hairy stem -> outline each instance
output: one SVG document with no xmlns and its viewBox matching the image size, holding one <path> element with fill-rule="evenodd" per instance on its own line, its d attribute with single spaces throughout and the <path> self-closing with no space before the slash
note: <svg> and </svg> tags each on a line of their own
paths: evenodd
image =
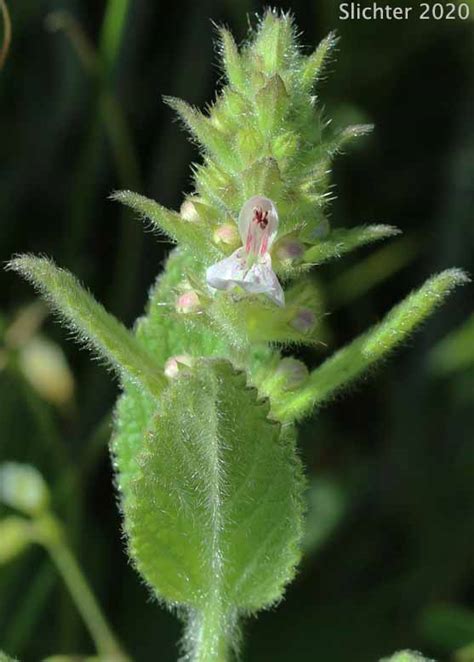
<svg viewBox="0 0 474 662">
<path fill-rule="evenodd" d="M 195 615 L 190 622 L 186 637 L 190 653 L 188 659 L 193 662 L 229 662 L 231 659 L 231 628 L 226 620 L 223 608 L 220 601 L 215 600 L 210 602 L 204 609 Z"/>
</svg>

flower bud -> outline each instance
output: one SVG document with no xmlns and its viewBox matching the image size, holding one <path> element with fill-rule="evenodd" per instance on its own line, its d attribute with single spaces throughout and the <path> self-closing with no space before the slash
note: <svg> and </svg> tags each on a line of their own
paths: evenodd
<svg viewBox="0 0 474 662">
<path fill-rule="evenodd" d="M 180 214 L 183 219 L 189 222 L 199 222 L 200 218 L 198 211 L 195 205 L 191 199 L 186 199 L 181 205 L 180 210 Z"/>
<path fill-rule="evenodd" d="M 10 516 L 0 520 L 0 566 L 5 563 L 13 559 L 21 553 L 28 545 L 31 541 L 30 524 L 26 519 L 14 516 Z"/>
<path fill-rule="evenodd" d="M 313 231 L 311 237 L 313 240 L 326 238 L 330 231 L 330 227 L 328 219 L 324 217 L 321 221 Z"/>
<path fill-rule="evenodd" d="M 0 502 L 31 515 L 36 515 L 47 508 L 49 501 L 49 490 L 43 478 L 37 469 L 30 465 L 22 464 L 11 462 L 7 462 L 0 465 Z"/>
<path fill-rule="evenodd" d="M 193 359 L 191 356 L 183 354 L 184 355 L 176 355 L 169 358 L 166 362 L 164 368 L 164 373 L 168 378 L 173 379 L 177 377 L 181 374 L 186 371 L 187 368 L 191 368 L 193 364 Z"/>
<path fill-rule="evenodd" d="M 305 382 L 309 374 L 308 369 L 305 364 L 300 361 L 290 357 L 286 357 L 281 360 L 276 370 L 276 377 L 283 379 L 283 388 L 286 390 L 291 390 L 297 388 Z"/>
<path fill-rule="evenodd" d="M 311 309 L 307 308 L 301 308 L 296 314 L 291 321 L 290 324 L 293 328 L 302 333 L 307 333 L 311 331 L 315 326 L 316 318 L 315 313 Z"/>
<path fill-rule="evenodd" d="M 66 405 L 73 399 L 75 386 L 73 375 L 62 350 L 58 345 L 37 334 L 21 347 L 19 355 L 19 364 L 26 379 L 37 392 L 47 401 L 58 406 Z"/>
<path fill-rule="evenodd" d="M 182 294 L 178 297 L 175 306 L 177 312 L 183 314 L 187 314 L 199 312 L 201 309 L 201 303 L 198 294 L 193 290 L 188 290 Z"/>
<path fill-rule="evenodd" d="M 236 247 L 240 244 L 240 239 L 238 230 L 236 225 L 231 223 L 225 223 L 217 228 L 214 232 L 213 237 L 213 241 L 218 245 L 222 244 L 227 246 Z"/>
<path fill-rule="evenodd" d="M 303 257 L 304 251 L 304 246 L 298 239 L 294 238 L 285 238 L 279 242 L 276 248 L 276 254 L 278 258 L 282 261 L 295 261 Z"/>
</svg>

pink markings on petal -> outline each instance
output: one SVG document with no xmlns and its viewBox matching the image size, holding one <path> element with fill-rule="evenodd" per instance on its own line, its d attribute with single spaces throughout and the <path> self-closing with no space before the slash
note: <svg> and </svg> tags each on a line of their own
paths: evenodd
<svg viewBox="0 0 474 662">
<path fill-rule="evenodd" d="M 245 203 L 240 211 L 238 223 L 242 246 L 230 256 L 212 265 L 207 269 L 206 276 L 208 285 L 216 289 L 227 290 L 239 287 L 252 294 L 264 294 L 279 306 L 284 306 L 284 292 L 272 268 L 272 263 L 269 251 L 276 236 L 279 222 L 276 208 L 271 200 L 262 196 L 254 196 Z"/>
<path fill-rule="evenodd" d="M 272 201 L 268 198 L 261 196 L 254 196 L 247 201 L 243 206 L 239 215 L 239 229 L 242 241 L 245 247 L 247 253 L 253 257 L 263 255 L 269 251 L 277 232 L 279 220 L 276 208 Z"/>
<path fill-rule="evenodd" d="M 252 244 L 253 236 L 252 238 L 252 234 L 249 230 L 246 241 L 245 249 L 247 253 L 250 253 Z"/>
</svg>

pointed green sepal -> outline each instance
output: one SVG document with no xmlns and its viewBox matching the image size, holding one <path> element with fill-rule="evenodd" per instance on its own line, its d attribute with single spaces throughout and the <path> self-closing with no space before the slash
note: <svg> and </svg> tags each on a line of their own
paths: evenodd
<svg viewBox="0 0 474 662">
<path fill-rule="evenodd" d="M 310 92 L 312 89 L 321 78 L 332 53 L 333 53 L 338 40 L 336 36 L 335 32 L 331 32 L 327 37 L 322 40 L 314 52 L 308 57 L 304 61 L 301 72 L 301 83 L 304 90 Z"/>
<path fill-rule="evenodd" d="M 164 101 L 175 110 L 191 133 L 202 147 L 221 163 L 223 166 L 235 169 L 236 165 L 235 154 L 233 150 L 229 148 L 229 136 L 223 132 L 212 122 L 210 118 L 181 99 L 173 97 L 164 97 Z"/>
<path fill-rule="evenodd" d="M 219 32 L 221 47 L 221 55 L 224 68 L 229 84 L 237 90 L 244 92 L 248 92 L 246 74 L 244 64 L 232 34 L 226 28 L 220 28 Z"/>
<path fill-rule="evenodd" d="M 342 152 L 346 146 L 359 138 L 370 134 L 374 128 L 374 124 L 359 124 L 346 127 L 337 133 L 333 139 L 326 145 L 322 145 L 330 157 L 333 157 L 337 154 Z"/>
<path fill-rule="evenodd" d="M 255 52 L 261 63 L 261 69 L 267 75 L 271 76 L 285 68 L 290 64 L 289 59 L 296 54 L 294 36 L 295 30 L 292 16 L 288 13 L 280 13 L 269 8 L 266 12 L 261 22 L 254 48 Z"/>
<path fill-rule="evenodd" d="M 285 85 L 281 77 L 277 73 L 268 80 L 268 82 L 257 93 L 255 99 L 256 112 L 259 125 L 264 134 L 269 135 L 273 134 L 278 131 L 284 120 L 290 101 Z"/>
<path fill-rule="evenodd" d="M 130 191 L 125 190 L 114 192 L 110 198 L 129 207 L 143 218 L 149 221 L 155 229 L 165 234 L 172 240 L 189 246 L 198 257 L 208 257 L 214 259 L 221 254 L 211 245 L 208 226 L 199 219 L 195 222 L 187 220 L 186 217 L 164 207 L 155 201 L 144 196 Z"/>
<path fill-rule="evenodd" d="M 349 383 L 360 377 L 377 361 L 388 354 L 411 334 L 443 301 L 454 288 L 469 281 L 465 273 L 457 269 L 449 269 L 431 278 L 418 290 L 414 292 L 389 312 L 383 321 L 345 347 L 338 351 L 311 374 L 303 389 L 287 396 L 274 410 L 280 420 L 291 420 L 298 419 L 311 412 L 313 408 L 332 398 L 334 394 Z"/>
<path fill-rule="evenodd" d="M 153 395 L 158 395 L 166 383 L 166 379 L 152 356 L 116 318 L 111 315 L 83 288 L 72 274 L 58 267 L 50 260 L 29 255 L 25 255 L 12 259 L 7 268 L 19 273 L 35 286 L 75 334 L 79 342 L 89 348 L 100 357 L 124 380 L 129 380 L 146 389 Z"/>
</svg>

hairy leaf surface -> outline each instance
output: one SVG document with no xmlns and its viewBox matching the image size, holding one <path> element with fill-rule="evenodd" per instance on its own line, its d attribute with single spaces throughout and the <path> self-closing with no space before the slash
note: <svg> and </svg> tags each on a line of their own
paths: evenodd
<svg viewBox="0 0 474 662">
<path fill-rule="evenodd" d="M 159 412 L 149 427 L 137 461 L 137 474 L 123 503 L 130 550 L 138 568 L 158 596 L 172 602 L 204 609 L 209 602 L 221 604 L 223 609 L 239 609 L 252 612 L 279 599 L 284 586 L 292 577 L 300 555 L 303 480 L 292 437 L 282 431 L 280 425 L 268 419 L 269 404 L 258 400 L 256 391 L 247 386 L 245 375 L 235 370 L 229 362 L 221 360 L 207 360 L 199 363 L 192 373 L 175 381 L 165 393 Z"/>
</svg>

